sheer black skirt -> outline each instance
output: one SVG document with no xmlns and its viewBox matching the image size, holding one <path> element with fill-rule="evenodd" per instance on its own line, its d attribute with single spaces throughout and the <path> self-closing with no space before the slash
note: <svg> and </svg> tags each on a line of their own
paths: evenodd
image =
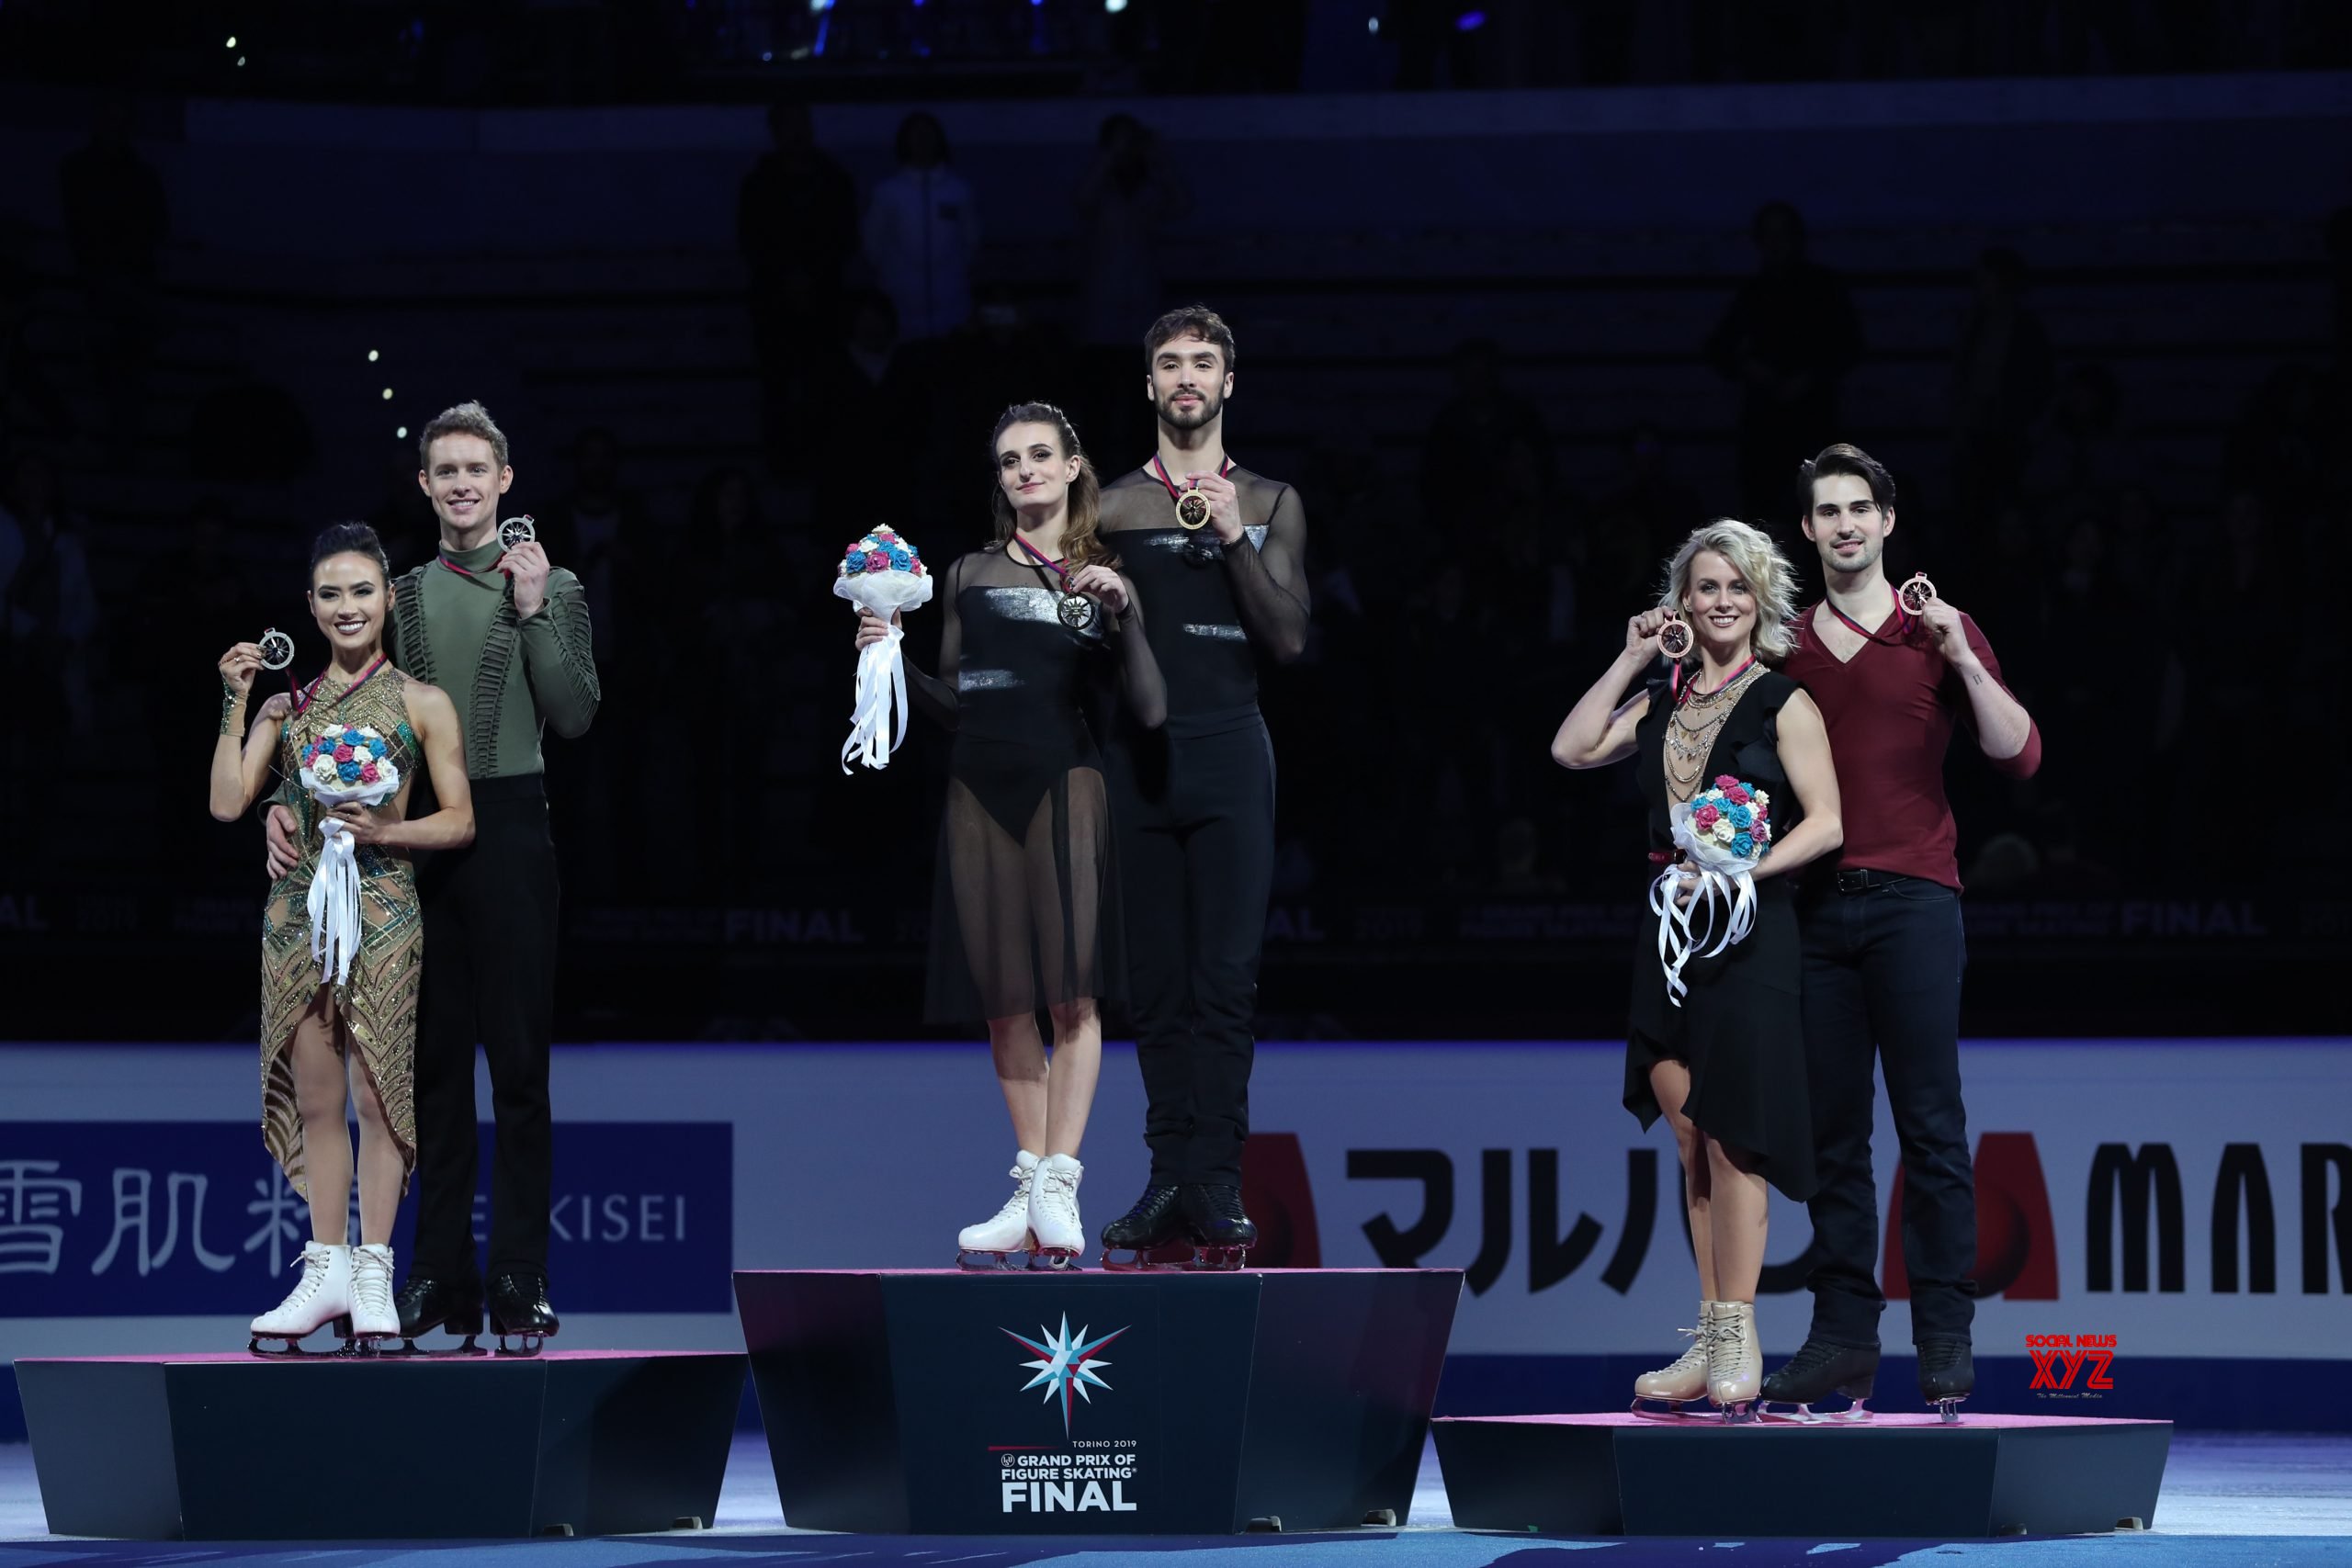
<svg viewBox="0 0 2352 1568">
<path fill-rule="evenodd" d="M 1124 1000 L 1125 967 L 1110 811 L 1099 758 L 1088 739 L 1048 747 L 961 733 L 955 743 L 935 881 L 926 991 L 926 1019 L 935 1022 L 967 1021 L 1029 1014 L 1081 998 Z"/>
</svg>

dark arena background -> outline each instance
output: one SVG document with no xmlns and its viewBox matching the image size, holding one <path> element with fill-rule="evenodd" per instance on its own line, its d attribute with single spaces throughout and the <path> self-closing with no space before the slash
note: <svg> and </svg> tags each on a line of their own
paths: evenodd
<svg viewBox="0 0 2352 1568">
<path fill-rule="evenodd" d="M 1270 1266 L 1464 1270 L 1438 1415 L 1615 1410 L 1690 1309 L 1672 1139 L 1621 1108 L 1629 967 L 1648 953 L 1645 809 L 1632 767 L 1565 772 L 1548 748 L 1691 528 L 1723 515 L 1767 529 L 1821 596 L 1796 467 L 1833 440 L 1883 459 L 1901 490 L 1888 579 L 1924 571 L 1985 631 L 2045 750 L 2030 780 L 1995 773 L 1962 728 L 1946 767 L 1966 897 L 1962 1044 L 1980 1216 L 1974 1414 L 2177 1421 L 2158 1531 L 2165 1562 L 2301 1561 L 2274 1537 L 2351 1534 L 2352 1032 L 2344 589 L 2352 538 L 2352 6 L 2332 0 L 0 0 L 0 1359 L 232 1351 L 302 1250 L 300 1208 L 254 1131 L 261 827 L 204 813 L 222 648 L 286 626 L 306 679 L 326 654 L 301 595 L 310 541 L 331 521 L 372 523 L 400 572 L 435 553 L 415 438 L 449 404 L 480 399 L 513 442 L 505 500 L 586 588 L 604 703 L 584 737 L 544 741 L 562 902 L 556 988 L 554 1295 L 567 1347 L 742 1352 L 733 1270 L 939 1269 L 1000 1192 L 1005 1138 L 982 1032 L 922 1021 L 948 740 L 919 718 L 887 770 L 844 772 L 854 620 L 831 586 L 844 544 L 888 524 L 942 566 L 989 536 L 987 429 L 1014 401 L 1064 406 L 1107 479 L 1154 451 L 1141 332 L 1163 309 L 1204 301 L 1237 334 L 1227 447 L 1304 502 L 1314 626 L 1302 657 L 1261 673 L 1279 783 L 1247 1186 Z M 932 117 L 975 238 L 936 295 L 907 296 L 870 214 L 920 116 Z M 1093 1228 L 1143 1186 L 1143 1087 L 1114 1018 L 1087 1155 Z M 0 1562 L 68 1561 L 48 1532 L 15 1379 L 0 1374 Z M 1807 1211 L 1778 1198 L 1758 1316 L 1771 1364 L 1804 1337 Z M 777 1535 L 793 1489 L 748 1400 L 718 1523 Z M 1445 1568 L 1481 1568 L 1504 1551 L 1430 1460 L 1410 1513 Z M 2035 1338 L 2110 1335 L 2111 1390 L 2051 1389 Z M 1901 1244 L 1888 1243 L 1883 1404 L 1914 1413 Z M 1885 1204 L 1900 1155 L 1883 1100 L 1874 1147 Z M 909 656 L 932 666 L 938 607 L 909 614 Z M 1928 1514 L 1856 1536 L 1962 1540 Z M 311 1537 L 402 1535 L 395 1517 Z"/>
</svg>

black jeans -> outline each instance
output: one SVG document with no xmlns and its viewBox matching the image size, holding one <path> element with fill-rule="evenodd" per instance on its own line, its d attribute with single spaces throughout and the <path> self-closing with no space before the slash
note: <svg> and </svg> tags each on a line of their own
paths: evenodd
<svg viewBox="0 0 2352 1568">
<path fill-rule="evenodd" d="M 1965 949 L 1959 894 L 1932 881 L 1870 873 L 1874 886 L 1846 893 L 1826 874 L 1806 888 L 1798 904 L 1804 954 L 1804 1011 L 1820 1187 L 1809 1206 L 1815 1235 L 1813 1334 L 1836 1344 L 1874 1347 L 1884 1301 L 1875 1276 L 1880 1231 L 1871 1153 L 1874 1111 L 1873 1058 L 1883 1062 L 1905 1173 L 1902 1238 L 1911 1293 L 1914 1340 L 1969 1336 L 1977 1232 L 1972 1168 L 1957 1053 L 1959 1008 Z"/>
<path fill-rule="evenodd" d="M 1274 856 L 1274 763 L 1269 737 L 1261 720 L 1245 728 L 1199 737 L 1127 736 L 1104 753 L 1119 848 L 1133 1020 L 1148 1101 L 1145 1138 L 1151 1154 L 1151 1182 L 1238 1185 L 1249 1125 L 1248 1086 L 1253 1062 L 1255 998 Z"/>
<path fill-rule="evenodd" d="M 551 1195 L 551 1116 L 548 1089 L 559 895 L 557 867 L 541 777 L 535 774 L 471 782 L 478 833 L 469 849 L 426 856 L 418 871 L 425 939 L 415 1071 L 418 1203 L 414 1266 L 436 1280 L 465 1280 L 478 1274 L 471 1215 L 478 1165 L 473 1060 L 477 1043 L 484 1050 L 492 1086 L 495 1130 L 489 1269 L 545 1274 Z"/>
</svg>

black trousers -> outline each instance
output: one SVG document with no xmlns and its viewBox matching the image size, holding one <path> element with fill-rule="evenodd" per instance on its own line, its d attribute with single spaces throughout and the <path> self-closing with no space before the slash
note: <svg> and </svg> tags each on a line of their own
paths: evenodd
<svg viewBox="0 0 2352 1568">
<path fill-rule="evenodd" d="M 1253 717 L 1246 727 L 1205 736 L 1127 735 L 1105 750 L 1105 762 L 1119 849 L 1133 1021 L 1148 1100 L 1146 1130 L 1153 1183 L 1238 1184 L 1249 1126 L 1248 1089 L 1254 1054 L 1252 1024 L 1274 853 L 1274 761 L 1264 723 Z"/>
<path fill-rule="evenodd" d="M 1875 1276 L 1880 1231 L 1871 1153 L 1874 1111 L 1873 1060 L 1882 1061 L 1901 1152 L 1905 1188 L 1901 1234 L 1911 1294 L 1914 1340 L 1968 1337 L 1973 1311 L 1976 1224 L 1973 1175 L 1957 1052 L 1960 997 L 1966 950 L 1958 892 L 1932 881 L 1905 877 L 1844 894 L 1825 875 L 1800 897 L 1799 916 L 1804 952 L 1804 1012 L 1820 1188 L 1809 1205 L 1815 1237 L 1813 1334 L 1835 1344 L 1875 1347 L 1884 1300 Z"/>
<path fill-rule="evenodd" d="M 545 1273 L 551 1190 L 551 1119 L 548 1088 L 559 899 L 558 874 L 542 780 L 537 774 L 471 782 L 477 839 L 467 850 L 429 855 L 418 869 L 424 941 L 421 1018 L 415 1064 L 418 1203 L 414 1266 L 437 1280 L 468 1280 L 478 1276 L 472 1213 L 478 1163 L 473 1060 L 477 1043 L 485 1052 L 492 1088 L 495 1127 L 489 1270 Z"/>
</svg>

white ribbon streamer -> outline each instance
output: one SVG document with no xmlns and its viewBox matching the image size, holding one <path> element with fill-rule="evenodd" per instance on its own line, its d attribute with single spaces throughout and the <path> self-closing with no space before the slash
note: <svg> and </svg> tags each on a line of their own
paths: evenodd
<svg viewBox="0 0 2352 1568">
<path fill-rule="evenodd" d="M 1716 956 L 1745 938 L 1752 929 L 1756 898 L 1752 873 L 1744 869 L 1732 874 L 1708 866 L 1673 865 L 1662 872 L 1651 886 L 1649 906 L 1659 917 L 1657 945 L 1671 1003 L 1679 1008 L 1690 987 L 1680 976 L 1690 959 Z M 1688 875 L 1694 883 L 1687 908 L 1676 902 L 1682 879 Z M 1718 923 L 1717 903 L 1723 910 Z"/>
<path fill-rule="evenodd" d="M 312 876 L 307 904 L 311 931 L 311 954 L 321 963 L 322 977 L 339 986 L 346 982 L 351 963 L 359 949 L 362 934 L 359 903 L 359 874 L 356 861 L 356 843 L 342 820 L 328 817 L 321 825 L 323 840 L 318 866 Z"/>
<path fill-rule="evenodd" d="M 910 716 L 903 657 L 899 648 L 905 635 L 900 627 L 886 625 L 884 637 L 860 650 L 855 677 L 852 730 L 841 751 L 842 772 L 849 774 L 853 759 L 874 770 L 888 767 L 890 755 L 905 739 Z"/>
</svg>

